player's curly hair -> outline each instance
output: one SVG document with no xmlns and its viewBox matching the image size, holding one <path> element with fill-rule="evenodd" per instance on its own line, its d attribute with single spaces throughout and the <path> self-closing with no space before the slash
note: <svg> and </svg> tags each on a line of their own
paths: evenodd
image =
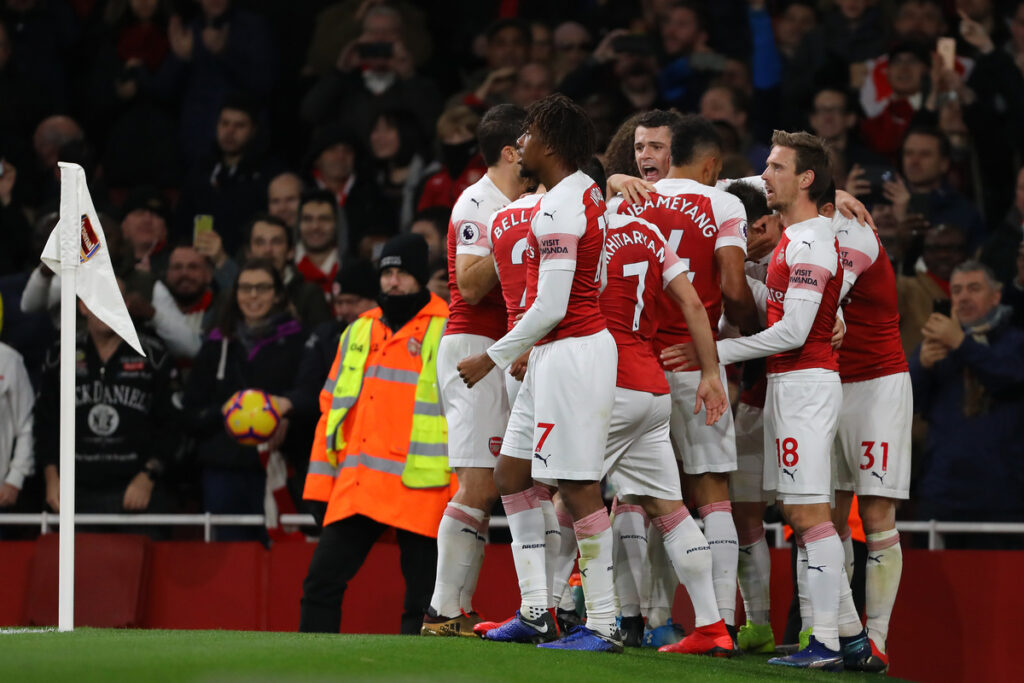
<svg viewBox="0 0 1024 683">
<path fill-rule="evenodd" d="M 607 175 L 623 174 L 635 177 L 639 176 L 634 150 L 635 132 L 639 119 L 644 116 L 646 112 L 639 112 L 628 117 L 618 128 L 610 140 L 605 151 L 605 162 Z"/>
<path fill-rule="evenodd" d="M 524 126 L 527 130 L 535 125 L 545 145 L 549 146 L 555 155 L 573 168 L 579 168 L 593 155 L 596 147 L 596 131 L 590 118 L 580 106 L 564 95 L 556 93 L 548 96 L 534 103 L 528 108 Z"/>
</svg>

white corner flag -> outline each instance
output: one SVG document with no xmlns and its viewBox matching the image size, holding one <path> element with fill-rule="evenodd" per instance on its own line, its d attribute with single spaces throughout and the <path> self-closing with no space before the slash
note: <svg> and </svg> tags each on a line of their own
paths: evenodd
<svg viewBox="0 0 1024 683">
<path fill-rule="evenodd" d="M 58 631 L 74 630 L 74 530 L 75 488 L 75 366 L 77 309 L 76 296 L 80 297 L 92 313 L 105 323 L 140 354 L 144 354 L 115 277 L 105 237 L 87 187 L 83 169 L 77 164 L 60 162 L 61 178 L 60 218 L 43 249 L 42 261 L 61 276 L 60 343 L 60 501 Z"/>
</svg>

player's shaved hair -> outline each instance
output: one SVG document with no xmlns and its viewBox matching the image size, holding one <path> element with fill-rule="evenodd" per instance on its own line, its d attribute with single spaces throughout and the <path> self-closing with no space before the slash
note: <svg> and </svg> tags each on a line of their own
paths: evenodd
<svg viewBox="0 0 1024 683">
<path fill-rule="evenodd" d="M 764 216 L 772 213 L 767 204 L 767 200 L 764 191 L 747 182 L 737 181 L 730 184 L 726 191 L 740 199 L 745 211 L 748 224 L 752 225 Z"/>
<path fill-rule="evenodd" d="M 677 167 L 689 164 L 708 154 L 720 154 L 722 150 L 722 140 L 715 126 L 710 122 L 695 114 L 680 115 L 671 129 L 672 133 L 671 149 L 670 153 L 672 166 Z"/>
<path fill-rule="evenodd" d="M 634 152 L 635 132 L 640 118 L 645 116 L 646 112 L 640 112 L 630 116 L 621 124 L 610 140 L 605 151 L 605 159 L 606 171 L 607 175 L 622 174 L 639 177 L 639 173 Z"/>
<path fill-rule="evenodd" d="M 580 166 L 580 170 L 594 181 L 604 194 L 607 181 L 605 171 L 603 166 L 596 156 L 593 156 Z"/>
<path fill-rule="evenodd" d="M 530 105 L 524 123 L 524 130 L 535 126 L 545 145 L 551 148 L 553 154 L 572 167 L 579 168 L 593 155 L 596 148 L 596 131 L 590 118 L 580 106 L 564 95 L 558 93 L 548 96 Z"/>
<path fill-rule="evenodd" d="M 476 132 L 481 154 L 487 166 L 495 166 L 500 159 L 502 149 L 507 146 L 515 148 L 517 139 L 522 133 L 526 112 L 523 108 L 510 104 L 500 104 L 489 109 L 480 122 Z"/>
<path fill-rule="evenodd" d="M 833 202 L 834 200 L 834 186 L 832 170 L 831 154 L 827 143 L 821 138 L 805 131 L 791 132 L 775 130 L 772 137 L 772 145 L 793 149 L 795 153 L 796 167 L 794 171 L 798 174 L 811 170 L 814 174 L 814 179 L 808 189 L 808 198 L 817 205 L 826 194 L 831 184 L 833 188 Z"/>
<path fill-rule="evenodd" d="M 639 113 L 635 126 L 649 128 L 667 127 L 671 129 L 682 117 L 678 112 L 655 109 Z"/>
</svg>

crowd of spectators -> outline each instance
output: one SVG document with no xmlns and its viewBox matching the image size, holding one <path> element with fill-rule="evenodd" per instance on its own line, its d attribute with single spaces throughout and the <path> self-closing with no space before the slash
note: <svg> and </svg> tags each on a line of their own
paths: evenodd
<svg viewBox="0 0 1024 683">
<path fill-rule="evenodd" d="M 420 233 L 430 245 L 432 291 L 447 297 L 446 236 L 450 209 L 460 192 L 487 172 L 474 134 L 482 113 L 499 102 L 525 106 L 557 90 L 579 101 L 595 122 L 606 166 L 639 175 L 625 141 L 626 166 L 612 154 L 616 130 L 630 115 L 656 107 L 698 113 L 714 122 L 725 143 L 724 176 L 760 174 L 773 128 L 809 130 L 830 141 L 836 156 L 836 183 L 868 204 L 897 273 L 905 349 L 921 379 L 940 361 L 938 343 L 962 365 L 975 358 L 936 338 L 933 314 L 947 315 L 955 269 L 973 256 L 986 266 L 998 316 L 967 336 L 982 347 L 992 325 L 1024 325 L 1024 0 L 690 0 L 413 2 L 409 0 L 0 0 L 0 342 L 0 384 L 15 375 L 8 346 L 20 354 L 37 397 L 35 444 L 23 425 L 0 423 L 0 507 L 27 510 L 54 505 L 55 468 L 52 379 L 59 280 L 37 258 L 58 217 L 59 160 L 82 164 L 133 315 L 155 352 L 145 361 L 125 357 L 118 368 L 162 397 L 144 406 L 161 425 L 130 425 L 146 442 L 100 496 L 96 509 L 132 509 L 261 512 L 265 463 L 255 449 L 233 445 L 217 426 L 218 404 L 238 388 L 257 387 L 287 399 L 294 412 L 282 449 L 297 494 L 316 416 L 315 390 L 344 324 L 372 304 L 378 290 L 374 260 L 390 235 Z M 955 411 L 974 430 L 977 410 L 1020 414 L 1016 366 L 995 364 L 996 382 L 982 403 L 958 408 L 962 391 L 920 401 L 919 412 L 933 420 Z M 1024 518 L 1024 461 L 995 457 L 987 475 L 1008 483 L 998 518 Z M 80 381 L 109 364 L 105 333 L 84 310 L 80 328 Z M 100 408 L 79 421 L 79 434 L 97 437 L 92 450 L 109 455 L 125 428 Z M 964 474 L 946 465 L 950 441 L 930 440 L 914 466 L 920 482 L 939 469 L 952 481 Z M 102 393 L 79 390 L 79 403 L 103 404 Z"/>
</svg>

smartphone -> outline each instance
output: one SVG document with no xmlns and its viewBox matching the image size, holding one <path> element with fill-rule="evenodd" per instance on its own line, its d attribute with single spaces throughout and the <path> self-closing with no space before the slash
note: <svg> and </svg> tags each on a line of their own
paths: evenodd
<svg viewBox="0 0 1024 683">
<path fill-rule="evenodd" d="M 944 68 L 949 70 L 953 70 L 955 65 L 956 49 L 956 42 L 954 38 L 948 37 L 939 37 L 937 40 L 936 49 L 937 53 L 940 57 Z"/>
<path fill-rule="evenodd" d="M 199 234 L 213 231 L 214 216 L 206 214 L 202 214 L 200 215 L 195 215 L 193 225 L 193 244 L 197 243 Z"/>
<path fill-rule="evenodd" d="M 870 192 L 865 202 L 870 205 L 882 203 L 887 203 L 883 191 L 884 183 L 891 182 L 895 179 L 895 171 L 891 168 L 884 165 L 869 164 L 864 166 L 864 179 L 870 182 L 871 186 Z"/>
<path fill-rule="evenodd" d="M 393 56 L 393 43 L 389 42 L 370 42 L 368 43 L 361 43 L 357 45 L 357 50 L 360 57 L 364 59 L 370 58 L 389 59 Z"/>
<path fill-rule="evenodd" d="M 933 312 L 941 314 L 951 318 L 951 299 L 933 299 Z"/>
</svg>

